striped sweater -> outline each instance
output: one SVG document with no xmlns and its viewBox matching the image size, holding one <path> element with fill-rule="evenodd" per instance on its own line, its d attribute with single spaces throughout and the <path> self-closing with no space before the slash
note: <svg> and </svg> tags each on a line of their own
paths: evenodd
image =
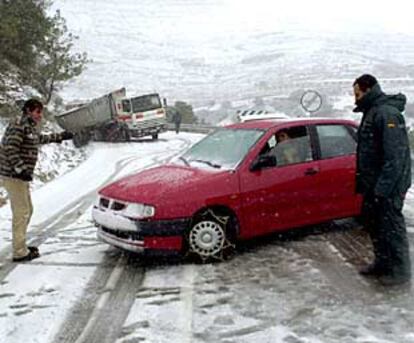
<svg viewBox="0 0 414 343">
<path fill-rule="evenodd" d="M 0 175 L 15 178 L 19 178 L 19 174 L 24 171 L 32 176 L 38 157 L 39 144 L 56 143 L 62 143 L 62 137 L 60 133 L 55 133 L 46 135 L 39 133 L 35 122 L 27 115 L 24 114 L 12 120 L 7 127 L 1 142 L 0 149 Z"/>
</svg>

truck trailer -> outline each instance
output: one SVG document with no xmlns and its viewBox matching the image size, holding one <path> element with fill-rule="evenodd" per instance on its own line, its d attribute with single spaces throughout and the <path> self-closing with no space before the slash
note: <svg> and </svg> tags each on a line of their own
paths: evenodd
<svg viewBox="0 0 414 343">
<path fill-rule="evenodd" d="M 158 139 L 159 133 L 167 129 L 166 111 L 162 104 L 160 97 L 157 93 L 146 94 L 130 98 L 126 96 L 126 92 L 125 87 L 112 92 L 59 114 L 55 115 L 57 123 L 65 130 L 71 131 L 74 135 L 74 142 L 75 146 L 80 147 L 86 144 L 91 140 L 116 142 L 117 141 L 129 141 L 133 138 L 138 138 L 146 136 L 150 136 L 154 139 Z"/>
</svg>

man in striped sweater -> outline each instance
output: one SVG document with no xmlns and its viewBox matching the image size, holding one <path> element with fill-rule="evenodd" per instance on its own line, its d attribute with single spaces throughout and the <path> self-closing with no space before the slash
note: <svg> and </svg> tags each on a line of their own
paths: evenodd
<svg viewBox="0 0 414 343">
<path fill-rule="evenodd" d="M 21 115 L 12 119 L 7 128 L 1 142 L 0 149 L 0 174 L 3 180 L 3 184 L 9 196 L 12 212 L 13 261 L 18 262 L 31 260 L 40 256 L 38 248 L 26 245 L 26 235 L 27 229 L 33 210 L 30 192 L 30 181 L 32 181 L 34 168 L 37 162 L 39 145 L 50 143 L 60 143 L 64 140 L 74 138 L 70 132 L 55 133 L 46 135 L 39 133 L 38 126 L 43 116 L 43 104 L 39 101 L 35 99 L 30 99 L 24 103 Z"/>
</svg>

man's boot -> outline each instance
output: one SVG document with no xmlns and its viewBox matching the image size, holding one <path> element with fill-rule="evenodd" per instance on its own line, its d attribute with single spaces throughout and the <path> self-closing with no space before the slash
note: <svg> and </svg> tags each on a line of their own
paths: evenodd
<svg viewBox="0 0 414 343">
<path fill-rule="evenodd" d="M 386 286 L 393 286 L 409 284 L 411 282 L 411 278 L 410 275 L 383 275 L 378 277 L 379 282 L 383 285 Z"/>
</svg>

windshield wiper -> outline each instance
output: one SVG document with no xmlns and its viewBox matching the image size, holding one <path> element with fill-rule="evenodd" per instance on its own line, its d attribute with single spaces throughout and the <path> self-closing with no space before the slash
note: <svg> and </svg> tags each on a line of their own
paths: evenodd
<svg viewBox="0 0 414 343">
<path fill-rule="evenodd" d="M 190 164 L 184 157 L 180 156 L 179 159 L 180 160 L 184 162 L 186 166 L 190 166 Z"/>
<path fill-rule="evenodd" d="M 198 159 L 194 159 L 196 160 L 190 160 L 193 161 L 203 163 L 208 165 L 214 168 L 219 169 L 221 168 L 221 165 L 216 164 L 209 161 Z"/>
</svg>

